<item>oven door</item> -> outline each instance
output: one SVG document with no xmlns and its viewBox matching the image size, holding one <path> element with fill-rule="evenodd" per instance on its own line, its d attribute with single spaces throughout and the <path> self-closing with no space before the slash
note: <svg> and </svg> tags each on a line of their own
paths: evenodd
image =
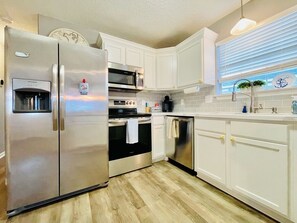
<svg viewBox="0 0 297 223">
<path fill-rule="evenodd" d="M 151 118 L 139 118 L 138 121 L 139 126 L 138 127 L 138 143 L 132 144 L 126 144 L 126 125 L 127 119 L 109 119 L 109 159 L 110 161 L 128 157 L 145 153 L 151 152 L 152 148 L 151 143 Z"/>
</svg>

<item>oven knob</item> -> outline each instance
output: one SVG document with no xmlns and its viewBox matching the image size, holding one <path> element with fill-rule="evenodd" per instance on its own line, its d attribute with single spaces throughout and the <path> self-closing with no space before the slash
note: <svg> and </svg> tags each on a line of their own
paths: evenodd
<svg viewBox="0 0 297 223">
<path fill-rule="evenodd" d="M 125 104 L 128 105 L 128 101 L 126 101 Z"/>
<path fill-rule="evenodd" d="M 133 102 L 129 101 L 129 105 L 133 104 L 131 103 Z"/>
<path fill-rule="evenodd" d="M 135 105 L 135 101 L 133 101 L 133 105 Z"/>
</svg>

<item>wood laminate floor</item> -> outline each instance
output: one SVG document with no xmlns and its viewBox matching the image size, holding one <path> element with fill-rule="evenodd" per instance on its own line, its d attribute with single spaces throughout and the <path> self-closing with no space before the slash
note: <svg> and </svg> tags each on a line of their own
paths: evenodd
<svg viewBox="0 0 297 223">
<path fill-rule="evenodd" d="M 7 219 L 5 212 L 6 192 L 4 181 L 4 166 L 0 161 L 0 223 L 8 222 L 35 223 L 54 223 L 56 222 L 67 223 L 112 222 L 116 223 L 159 222 L 163 223 L 170 222 L 178 222 L 183 223 L 194 222 L 201 223 L 208 222 L 212 223 L 219 222 L 233 223 L 246 222 L 250 223 L 267 222 L 274 222 L 273 220 L 220 191 L 195 177 L 188 174 L 166 162 L 162 161 L 148 168 L 111 178 L 108 187 L 100 189 L 57 203 L 44 207 Z"/>
</svg>

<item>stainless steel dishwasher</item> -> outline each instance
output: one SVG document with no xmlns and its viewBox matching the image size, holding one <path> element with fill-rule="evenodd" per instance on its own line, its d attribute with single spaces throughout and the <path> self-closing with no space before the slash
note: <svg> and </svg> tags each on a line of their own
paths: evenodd
<svg viewBox="0 0 297 223">
<path fill-rule="evenodd" d="M 169 159 L 169 161 L 173 161 L 173 164 L 177 164 L 177 166 L 189 172 L 190 173 L 195 175 L 194 166 L 194 130 L 193 126 L 194 122 L 194 117 L 186 117 L 166 116 L 166 155 Z M 176 132 L 172 136 L 172 128 L 176 128 Z"/>
</svg>

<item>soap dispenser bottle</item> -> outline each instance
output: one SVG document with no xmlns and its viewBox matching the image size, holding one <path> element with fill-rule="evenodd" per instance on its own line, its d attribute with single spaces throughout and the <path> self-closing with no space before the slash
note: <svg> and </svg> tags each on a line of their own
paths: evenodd
<svg viewBox="0 0 297 223">
<path fill-rule="evenodd" d="M 242 113 L 247 113 L 247 105 L 245 103 L 242 109 Z"/>
<path fill-rule="evenodd" d="M 297 114 L 297 96 L 292 96 L 293 100 L 292 101 L 292 107 L 291 105 L 292 110 L 292 114 Z"/>
</svg>

